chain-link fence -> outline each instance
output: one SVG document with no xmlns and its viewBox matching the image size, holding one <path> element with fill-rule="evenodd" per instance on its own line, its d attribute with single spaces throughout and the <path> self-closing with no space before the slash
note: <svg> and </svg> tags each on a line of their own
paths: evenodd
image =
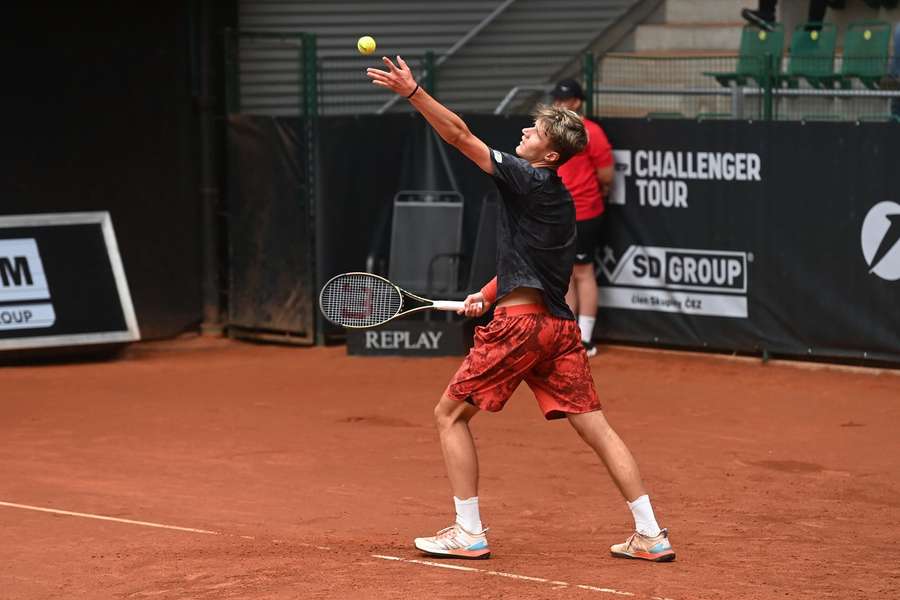
<svg viewBox="0 0 900 600">
<path fill-rule="evenodd" d="M 766 57 L 712 56 L 684 57 L 648 57 L 612 54 L 604 57 L 597 64 L 591 111 L 597 116 L 640 117 L 808 120 L 900 120 L 900 80 L 888 71 L 889 60 L 885 57 L 858 57 L 845 61 L 838 57 L 791 59 Z"/>
<path fill-rule="evenodd" d="M 226 103 L 228 113 L 264 114 L 271 115 L 317 115 L 319 110 L 317 44 L 315 35 L 304 33 L 252 32 L 225 30 L 225 45 Z"/>
<path fill-rule="evenodd" d="M 320 53 L 319 68 L 320 115 L 380 114 L 391 110 L 396 105 L 397 95 L 389 91 L 374 85 L 365 74 L 368 67 L 385 69 L 380 53 L 364 56 L 353 52 L 342 52 Z M 432 90 L 435 69 L 427 65 L 433 65 L 434 53 L 428 52 L 420 56 L 403 56 L 409 67 L 417 76 L 424 89 Z"/>
<path fill-rule="evenodd" d="M 586 89 L 594 91 L 586 99 L 585 113 L 599 117 L 678 118 L 700 119 L 900 121 L 900 78 L 888 67 L 895 62 L 887 57 L 856 57 L 847 60 L 837 57 L 792 59 L 767 56 L 644 56 L 629 54 L 608 54 L 595 62 L 589 55 L 583 64 L 582 79 Z M 551 84 L 523 84 L 512 89 L 493 111 L 497 114 L 528 113 L 539 95 L 546 103 Z"/>
<path fill-rule="evenodd" d="M 740 88 L 751 83 L 750 67 L 739 72 L 737 57 L 729 56 L 671 58 L 667 57 L 646 57 L 626 55 L 607 55 L 597 65 L 593 99 L 593 114 L 606 117 L 642 117 L 647 116 L 705 118 L 729 117 L 736 115 L 747 118 L 762 118 L 764 95 L 741 96 Z M 763 65 L 753 64 L 753 71 L 764 72 Z M 719 76 L 724 85 L 717 80 Z"/>
<path fill-rule="evenodd" d="M 355 50 L 337 46 L 332 42 L 321 48 L 315 34 L 284 32 L 251 32 L 230 30 L 226 32 L 226 89 L 228 112 L 277 116 L 316 115 L 323 116 L 383 113 L 391 109 L 396 101 L 396 95 L 373 85 L 365 75 L 367 67 L 384 68 L 379 54 L 361 55 Z M 434 91 L 436 75 L 434 52 L 428 51 L 420 56 L 403 56 L 426 90 Z"/>
<path fill-rule="evenodd" d="M 892 68 L 899 64 L 888 56 L 789 56 L 755 55 L 649 56 L 610 53 L 597 58 L 586 55 L 581 76 L 587 89 L 593 91 L 586 100 L 585 113 L 600 117 L 642 117 L 661 118 L 781 120 L 900 120 L 900 80 Z M 366 67 L 382 66 L 376 55 L 363 56 L 342 47 L 318 49 L 315 35 L 300 33 L 257 33 L 228 31 L 226 40 L 227 94 L 229 111 L 274 115 L 325 115 L 380 114 L 406 106 L 393 94 L 373 86 L 365 75 Z M 528 113 L 537 101 L 548 101 L 549 83 L 515 85 L 496 107 L 494 113 Z M 406 59 L 424 87 L 440 99 L 440 68 L 432 52 Z"/>
</svg>

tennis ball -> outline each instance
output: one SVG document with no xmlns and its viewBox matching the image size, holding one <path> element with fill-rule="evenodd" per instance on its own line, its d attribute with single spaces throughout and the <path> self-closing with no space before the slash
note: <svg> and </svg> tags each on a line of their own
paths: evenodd
<svg viewBox="0 0 900 600">
<path fill-rule="evenodd" d="M 357 48 L 360 53 L 366 55 L 372 54 L 376 48 L 376 43 L 374 39 L 370 36 L 364 36 L 358 39 Z"/>
</svg>

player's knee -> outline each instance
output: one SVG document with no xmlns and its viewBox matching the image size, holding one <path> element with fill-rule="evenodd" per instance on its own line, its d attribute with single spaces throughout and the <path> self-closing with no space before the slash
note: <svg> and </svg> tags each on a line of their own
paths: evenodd
<svg viewBox="0 0 900 600">
<path fill-rule="evenodd" d="M 438 402 L 433 411 L 435 423 L 439 430 L 444 429 L 450 426 L 454 419 L 449 405 L 447 396 L 442 396 L 441 400 Z"/>
<path fill-rule="evenodd" d="M 434 414 L 435 422 L 439 430 L 444 430 L 449 428 L 459 421 L 466 421 L 465 410 L 466 404 L 443 395 L 434 409 Z"/>
</svg>

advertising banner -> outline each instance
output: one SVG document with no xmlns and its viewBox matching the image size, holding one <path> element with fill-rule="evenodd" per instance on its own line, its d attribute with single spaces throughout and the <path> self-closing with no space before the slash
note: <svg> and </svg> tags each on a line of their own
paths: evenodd
<svg viewBox="0 0 900 600">
<path fill-rule="evenodd" d="M 900 128 L 883 124 L 656 121 L 625 119 L 602 122 L 615 150 L 616 178 L 607 206 L 604 239 L 596 258 L 600 292 L 597 334 L 604 339 L 724 350 L 900 361 L 900 169 Z"/>
<path fill-rule="evenodd" d="M 12 216 L 0 217 L 0 350 L 131 342 L 141 339 L 109 212 L 91 212 Z"/>
<path fill-rule="evenodd" d="M 458 356 L 467 354 L 472 344 L 474 325 L 474 320 L 425 320 L 397 319 L 379 327 L 371 329 L 347 329 L 347 350 L 349 355 L 380 356 L 394 355 L 405 356 Z"/>
</svg>

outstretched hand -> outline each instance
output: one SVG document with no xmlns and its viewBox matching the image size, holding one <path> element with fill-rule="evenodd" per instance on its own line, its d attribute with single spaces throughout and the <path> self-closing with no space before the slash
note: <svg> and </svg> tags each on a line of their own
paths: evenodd
<svg viewBox="0 0 900 600">
<path fill-rule="evenodd" d="M 388 57 L 383 57 L 382 60 L 389 69 L 386 71 L 374 68 L 368 68 L 366 74 L 371 79 L 374 84 L 388 89 L 402 96 L 408 96 L 416 89 L 417 84 L 410 69 L 405 61 L 398 54 L 396 66 Z"/>
</svg>

